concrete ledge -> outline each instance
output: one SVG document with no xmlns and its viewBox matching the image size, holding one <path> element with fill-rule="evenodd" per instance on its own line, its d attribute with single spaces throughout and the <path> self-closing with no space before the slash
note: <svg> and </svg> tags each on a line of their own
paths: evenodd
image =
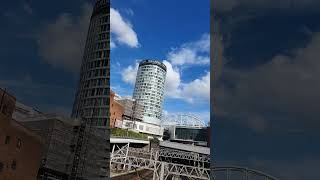
<svg viewBox="0 0 320 180">
<path fill-rule="evenodd" d="M 186 151 L 199 153 L 202 154 L 210 155 L 210 148 L 206 147 L 196 146 L 188 144 L 177 143 L 175 142 L 165 141 L 161 141 L 160 144 L 161 147 L 165 147 L 175 149 Z"/>
<path fill-rule="evenodd" d="M 126 144 L 127 143 L 134 143 L 145 144 L 149 144 L 149 141 L 147 140 L 142 140 L 136 139 L 126 138 L 114 137 L 110 137 L 110 143 L 122 143 Z"/>
</svg>

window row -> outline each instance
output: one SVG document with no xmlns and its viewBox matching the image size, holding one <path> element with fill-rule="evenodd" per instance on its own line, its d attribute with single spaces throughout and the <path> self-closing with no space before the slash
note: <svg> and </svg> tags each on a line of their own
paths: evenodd
<svg viewBox="0 0 320 180">
<path fill-rule="evenodd" d="M 107 50 L 102 50 L 104 51 L 99 51 L 91 53 L 90 53 L 86 55 L 85 56 L 86 59 L 98 59 L 102 58 L 105 59 L 107 58 L 107 54 L 111 54 L 109 53 L 111 52 L 107 53 Z"/>
<path fill-rule="evenodd" d="M 86 79 L 96 77 L 107 77 L 105 76 L 109 75 L 109 69 L 107 68 L 103 68 L 105 69 L 96 69 L 88 71 L 87 71 L 83 77 L 84 78 Z"/>
<path fill-rule="evenodd" d="M 109 61 L 106 59 L 101 59 L 103 60 L 99 60 L 87 62 L 84 68 L 84 70 L 92 69 L 95 68 L 104 67 L 108 67 L 109 65 Z"/>
<path fill-rule="evenodd" d="M 82 100 L 80 104 L 82 105 L 80 106 L 108 106 L 109 104 L 109 98 L 89 98 L 91 99 L 86 99 Z"/>
<path fill-rule="evenodd" d="M 10 145 L 11 143 L 15 143 L 15 145 L 17 149 L 21 149 L 22 147 L 22 141 L 21 139 L 17 137 L 15 141 L 12 140 L 11 136 L 7 135 L 5 136 L 4 137 L 3 141 L 5 145 Z"/>
<path fill-rule="evenodd" d="M 93 88 L 95 89 L 90 89 L 82 91 L 80 94 L 80 98 L 83 98 L 93 96 L 100 96 L 104 95 L 105 96 L 109 95 L 109 90 L 106 88 Z"/>
<path fill-rule="evenodd" d="M 84 83 L 84 87 L 81 88 L 86 88 L 98 86 L 108 86 L 109 79 L 105 78 L 101 78 L 97 79 L 94 79 L 88 80 Z"/>
</svg>

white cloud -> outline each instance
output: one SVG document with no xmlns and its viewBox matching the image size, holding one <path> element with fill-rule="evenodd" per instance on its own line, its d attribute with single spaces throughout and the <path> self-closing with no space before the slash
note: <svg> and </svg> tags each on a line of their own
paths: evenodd
<svg viewBox="0 0 320 180">
<path fill-rule="evenodd" d="M 123 70 L 121 74 L 122 76 L 122 80 L 127 83 L 133 85 L 135 84 L 136 77 L 138 69 L 139 64 L 136 62 L 137 63 L 133 66 L 131 66 L 131 65 L 124 69 Z"/>
<path fill-rule="evenodd" d="M 210 35 L 208 34 L 204 34 L 200 39 L 194 42 L 191 42 L 183 44 L 179 47 L 178 48 L 174 48 L 168 53 L 167 57 L 170 62 L 174 65 L 196 64 L 209 64 L 210 62 L 209 51 L 210 53 Z"/>
<path fill-rule="evenodd" d="M 207 100 L 209 101 L 210 97 L 210 72 L 207 72 L 206 75 L 198 79 L 196 79 L 190 82 L 191 83 L 182 84 L 181 87 L 181 96 L 191 102 L 192 102 L 196 99 L 200 99 Z"/>
<path fill-rule="evenodd" d="M 168 98 L 181 99 L 191 103 L 202 101 L 209 101 L 210 97 L 210 73 L 208 72 L 203 76 L 189 82 L 183 83 L 181 79 L 181 73 L 178 67 L 173 66 L 169 61 L 163 61 L 167 68 L 166 80 L 165 89 L 165 96 Z M 123 81 L 129 84 L 134 85 L 136 78 L 137 73 L 139 65 L 137 61 L 135 65 L 131 65 L 123 69 L 121 74 Z"/>
<path fill-rule="evenodd" d="M 215 94 L 215 101 L 214 105 L 215 111 L 215 115 L 221 117 L 226 117 L 229 119 L 240 119 L 254 130 L 261 131 L 275 130 L 280 132 L 297 131 L 305 131 L 307 127 L 310 132 L 320 128 L 318 106 L 320 99 L 319 93 L 320 89 L 319 81 L 320 73 L 320 61 L 318 61 L 320 44 L 320 32 L 315 32 L 308 43 L 300 48 L 294 49 L 290 52 L 290 56 L 279 54 L 275 56 L 266 63 L 260 65 L 249 71 L 244 71 L 232 68 L 223 68 L 223 80 L 215 79 L 216 81 L 214 90 Z M 267 116 L 268 112 L 272 112 L 272 118 Z M 277 122 L 277 128 L 270 125 Z M 229 84 L 224 84 L 225 80 Z"/>
<path fill-rule="evenodd" d="M 178 97 L 180 96 L 180 92 L 179 87 L 181 83 L 180 74 L 179 69 L 178 68 L 174 68 L 171 63 L 167 61 L 163 61 L 167 68 L 166 80 L 165 87 L 165 95 L 171 97 Z"/>
<path fill-rule="evenodd" d="M 39 34 L 38 41 L 38 53 L 43 59 L 47 63 L 55 67 L 63 68 L 69 71 L 75 72 L 77 73 L 80 69 L 84 46 L 90 18 L 92 10 L 92 6 L 88 4 L 85 4 L 82 9 L 82 14 L 78 17 L 74 18 L 69 14 L 64 13 L 57 17 L 57 19 L 52 22 L 48 24 L 43 28 Z"/>
<path fill-rule="evenodd" d="M 193 65 L 204 64 L 208 65 L 210 62 L 209 54 L 210 50 L 210 34 L 203 34 L 199 40 L 192 42 L 186 43 L 168 53 L 168 60 L 164 60 L 163 62 L 166 66 L 167 70 L 165 88 L 165 96 L 168 98 L 181 99 L 186 101 L 190 103 L 199 102 L 209 102 L 210 98 L 210 73 L 208 72 L 204 75 L 188 82 L 183 82 L 181 69 L 186 65 Z M 134 85 L 137 73 L 138 67 L 138 61 L 135 65 L 131 65 L 126 68 L 122 69 L 122 80 L 129 84 Z"/>
<path fill-rule="evenodd" d="M 112 41 L 114 42 L 128 45 L 129 47 L 136 48 L 140 45 L 139 44 L 136 32 L 133 29 L 131 24 L 123 18 L 119 12 L 113 8 L 110 8 L 110 22 L 111 34 L 114 35 L 116 41 Z"/>
<path fill-rule="evenodd" d="M 112 49 L 116 48 L 116 44 L 112 39 L 111 37 L 110 40 L 110 48 Z"/>
</svg>

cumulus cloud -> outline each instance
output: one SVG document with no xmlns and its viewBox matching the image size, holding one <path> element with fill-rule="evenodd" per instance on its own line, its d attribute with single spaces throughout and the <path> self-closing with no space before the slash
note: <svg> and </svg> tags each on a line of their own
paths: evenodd
<svg viewBox="0 0 320 180">
<path fill-rule="evenodd" d="M 225 68 L 222 76 L 225 82 L 228 82 L 228 85 L 218 80 L 214 89 L 215 99 L 215 114 L 218 116 L 242 119 L 251 127 L 259 131 L 264 130 L 268 130 L 275 121 L 279 127 L 273 127 L 273 130 L 277 130 L 283 132 L 298 132 L 313 129 L 315 130 L 320 128 L 318 105 L 320 98 L 319 94 L 320 88 L 319 82 L 320 72 L 320 62 L 318 61 L 320 45 L 320 33 L 315 33 L 308 44 L 304 47 L 294 50 L 290 56 L 280 54 L 276 56 L 266 64 L 261 65 L 250 71 L 242 71 L 234 69 Z"/>
<path fill-rule="evenodd" d="M 186 43 L 177 48 L 172 48 L 172 50 L 168 53 L 167 58 L 174 65 L 196 64 L 209 64 L 210 62 L 209 52 L 210 50 L 210 35 L 208 34 L 204 34 L 200 39 L 194 42 Z"/>
<path fill-rule="evenodd" d="M 172 98 L 181 99 L 186 101 L 192 104 L 195 100 L 204 101 L 209 101 L 210 97 L 210 72 L 208 72 L 203 76 L 197 79 L 187 82 L 183 83 L 181 79 L 181 73 L 178 67 L 174 67 L 171 63 L 166 60 L 162 62 L 166 65 L 167 69 L 165 88 L 165 96 L 168 98 Z M 129 84 L 134 85 L 138 69 L 138 61 L 135 65 L 131 65 L 123 69 L 121 73 L 123 81 Z"/>
<path fill-rule="evenodd" d="M 87 33 L 89 23 L 92 10 L 92 5 L 86 4 L 82 7 L 82 12 L 80 16 L 74 17 L 70 14 L 65 13 L 58 16 L 54 21 L 49 23 L 44 26 L 39 34 L 38 40 L 38 53 L 41 58 L 47 63 L 55 67 L 62 68 L 72 72 L 78 72 L 80 68 L 81 64 L 82 57 L 85 44 L 85 40 Z"/>
<path fill-rule="evenodd" d="M 188 82 L 183 82 L 181 69 L 182 69 L 184 65 L 193 65 L 204 64 L 208 65 L 210 62 L 209 54 L 210 50 L 210 38 L 209 34 L 203 34 L 200 39 L 196 41 L 183 44 L 178 48 L 176 48 L 167 54 L 168 60 L 164 60 L 163 62 L 166 66 L 167 70 L 165 88 L 165 97 L 170 98 L 181 99 L 191 103 L 195 102 L 195 100 L 202 102 L 209 102 L 210 96 L 210 73 L 206 72 L 203 76 Z M 127 67 L 122 70 L 122 80 L 127 83 L 133 85 L 135 82 L 136 77 L 138 68 L 138 61 L 135 65 L 131 65 Z"/>
<path fill-rule="evenodd" d="M 128 45 L 129 47 L 136 48 L 140 45 L 139 44 L 136 32 L 134 31 L 132 26 L 129 21 L 126 21 L 116 9 L 112 8 L 110 8 L 110 25 L 111 35 L 114 36 L 115 40 L 113 43 L 118 43 Z"/>
<path fill-rule="evenodd" d="M 174 68 L 171 63 L 167 61 L 163 61 L 167 68 L 166 80 L 165 87 L 165 95 L 171 97 L 179 97 L 181 92 L 180 91 L 179 86 L 180 88 L 181 80 L 180 73 L 178 68 Z"/>
<path fill-rule="evenodd" d="M 135 65 L 131 65 L 124 69 L 123 70 L 121 74 L 122 76 L 122 80 L 127 83 L 132 85 L 136 84 L 135 83 L 136 78 L 139 65 L 138 61 L 137 63 L 136 61 Z"/>
<path fill-rule="evenodd" d="M 184 82 L 181 80 L 182 74 L 178 67 L 174 67 L 170 62 L 166 61 L 162 62 L 167 66 L 167 73 L 166 78 L 165 93 L 166 97 L 171 98 L 181 99 L 186 101 L 190 103 L 194 103 L 196 101 L 194 100 L 201 101 L 206 101 L 208 102 L 210 98 L 210 72 L 208 72 L 203 76 L 193 80 L 189 82 Z"/>
<path fill-rule="evenodd" d="M 204 76 L 198 79 L 196 79 L 188 83 L 184 84 L 181 85 L 181 96 L 191 102 L 192 102 L 196 99 L 201 99 L 208 100 L 209 102 L 210 96 L 210 72 L 207 72 Z"/>
</svg>

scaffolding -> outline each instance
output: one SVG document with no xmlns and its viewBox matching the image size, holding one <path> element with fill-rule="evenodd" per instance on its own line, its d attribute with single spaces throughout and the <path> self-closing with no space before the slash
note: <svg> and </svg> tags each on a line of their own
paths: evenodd
<svg viewBox="0 0 320 180">
<path fill-rule="evenodd" d="M 53 114 L 42 114 L 40 115 L 28 117 L 24 119 L 23 124 L 44 138 L 45 144 L 38 176 L 38 180 L 44 180 L 49 178 L 58 180 L 73 179 L 81 180 L 82 179 L 106 179 L 109 175 L 108 171 L 109 159 L 109 149 L 108 132 L 106 128 L 89 126 L 81 124 L 79 119 L 64 118 Z M 84 131 L 81 134 L 80 131 Z"/>
<path fill-rule="evenodd" d="M 76 133 L 74 129 L 79 123 L 79 121 L 61 117 L 53 114 L 42 114 L 36 116 L 26 117 L 22 123 L 27 127 L 41 136 L 45 141 L 45 145 L 38 175 L 39 180 L 50 178 L 57 179 L 65 179 L 70 173 L 72 161 L 74 144 L 73 143 L 76 137 Z"/>
</svg>

